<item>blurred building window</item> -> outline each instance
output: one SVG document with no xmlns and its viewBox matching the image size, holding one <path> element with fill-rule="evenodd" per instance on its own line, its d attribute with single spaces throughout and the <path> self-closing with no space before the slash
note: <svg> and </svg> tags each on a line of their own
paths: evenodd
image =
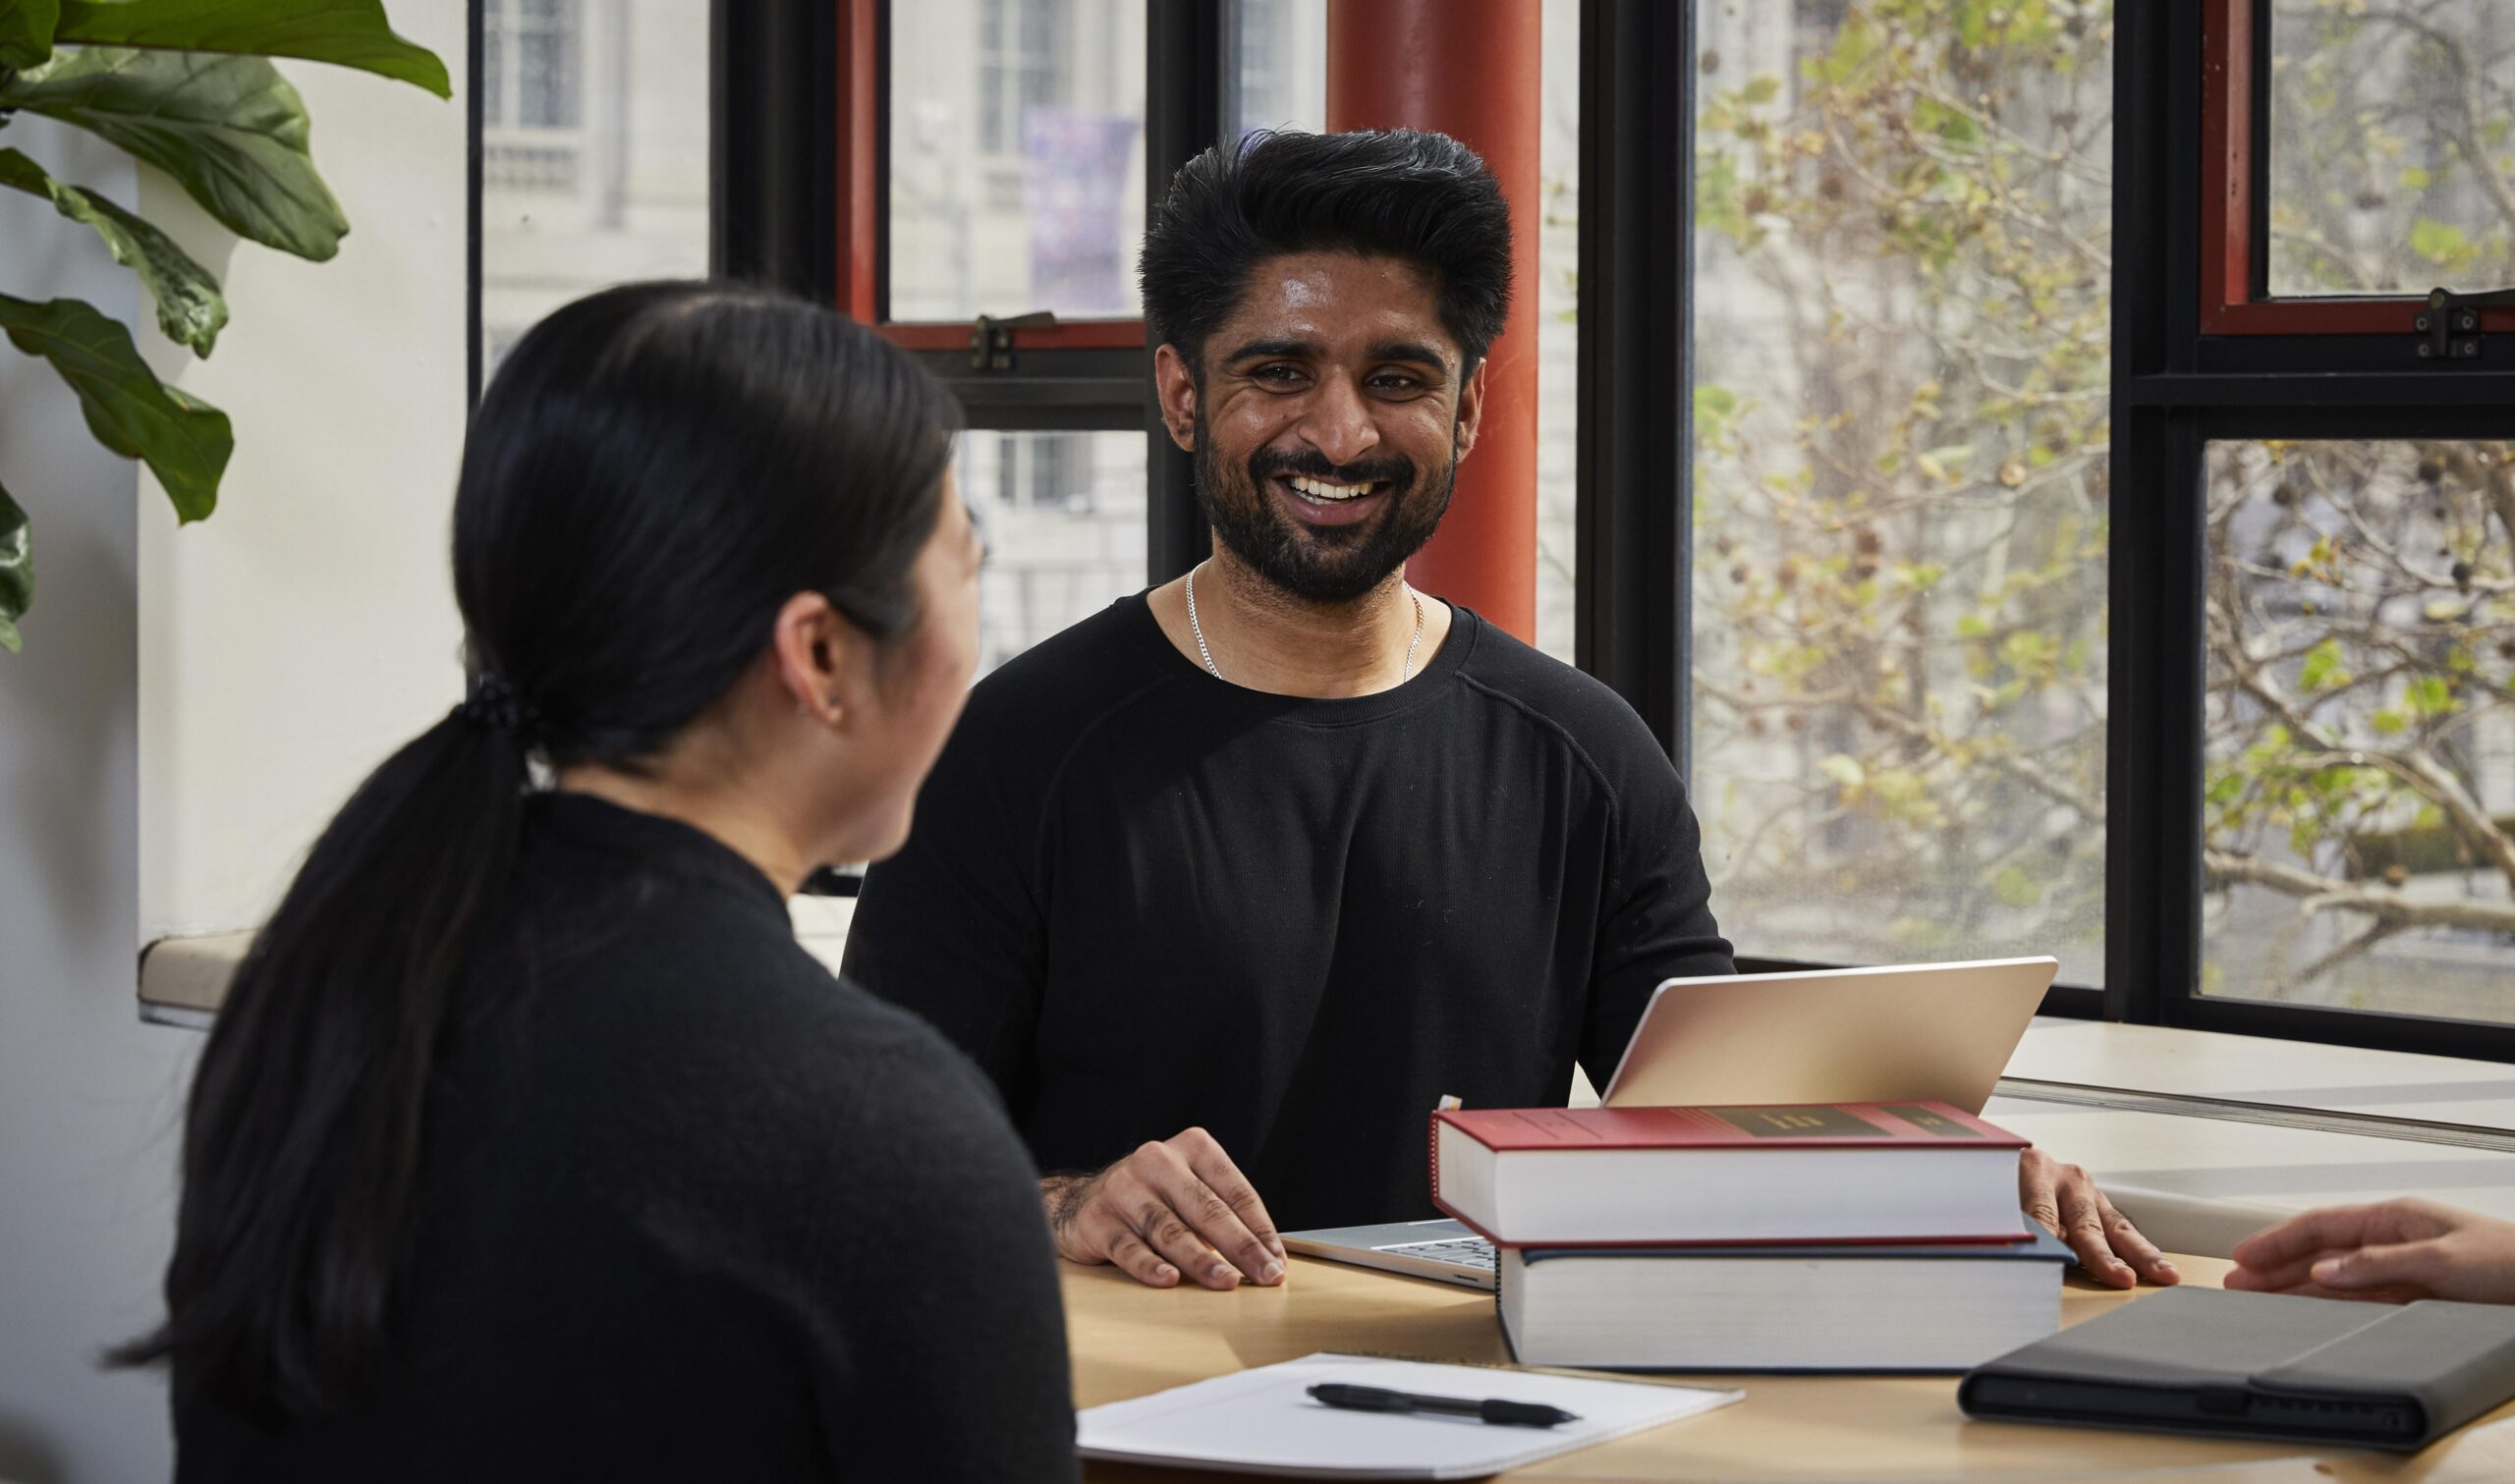
<svg viewBox="0 0 2515 1484">
<path fill-rule="evenodd" d="M 653 278 L 704 276 L 709 266 L 709 86 L 710 6 L 707 0 L 482 0 L 481 341 L 486 372 L 536 320 L 565 302 L 611 284 Z"/>
<path fill-rule="evenodd" d="M 978 519 L 989 552 L 981 579 L 981 674 L 1040 640 L 1145 587 L 1146 441 L 1139 432 L 967 433 L 960 444 L 959 484 Z"/>
<path fill-rule="evenodd" d="M 1236 139 L 1258 130 L 1286 129 L 1319 132 L 1325 129 L 1326 0 L 1234 0 L 1227 27 L 1225 137 Z"/>
<path fill-rule="evenodd" d="M 1142 0 L 921 0 L 891 9 L 888 286 L 892 319 L 956 321 L 1048 309 L 1065 318 L 1126 317 L 1141 312 L 1133 262 L 1144 225 L 1145 6 Z"/>
</svg>

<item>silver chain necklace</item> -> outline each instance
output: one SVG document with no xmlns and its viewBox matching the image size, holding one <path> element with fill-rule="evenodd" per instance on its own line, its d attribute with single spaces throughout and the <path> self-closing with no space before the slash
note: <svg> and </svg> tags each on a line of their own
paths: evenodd
<svg viewBox="0 0 2515 1484">
<path fill-rule="evenodd" d="M 1203 564 L 1200 563 L 1187 575 L 1186 585 L 1187 607 L 1192 629 L 1204 668 L 1218 680 L 1223 678 L 1212 657 L 1201 625 L 1195 593 L 1195 577 Z M 1410 588 L 1409 593 L 1414 605 L 1416 624 L 1403 666 L 1401 684 L 1411 680 L 1425 630 L 1425 618 L 1420 595 Z"/>
</svg>

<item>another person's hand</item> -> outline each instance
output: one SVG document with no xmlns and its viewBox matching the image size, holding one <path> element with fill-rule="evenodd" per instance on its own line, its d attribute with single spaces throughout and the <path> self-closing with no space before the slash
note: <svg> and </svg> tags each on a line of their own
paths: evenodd
<svg viewBox="0 0 2515 1484">
<path fill-rule="evenodd" d="M 2304 1213 L 2248 1237 L 2233 1250 L 2237 1266 L 2223 1281 L 2227 1289 L 2397 1302 L 2428 1298 L 2515 1304 L 2515 1225 L 2421 1198 L 2401 1198 L 2375 1204 L 2324 1208 Z"/>
<path fill-rule="evenodd" d="M 1262 1285 L 1279 1284 L 1287 1272 L 1281 1238 L 1251 1183 L 1210 1134 L 1194 1127 L 1170 1139 L 1148 1143 L 1093 1176 L 1051 1177 L 1041 1182 L 1048 1222 L 1060 1256 L 1082 1264 L 1114 1263 L 1149 1287 L 1174 1287 L 1183 1275 L 1209 1289 L 1232 1290 L 1245 1279 Z"/>
<path fill-rule="evenodd" d="M 2082 1167 L 2059 1164 L 2038 1148 L 2025 1149 L 2020 1166 L 2020 1203 L 2027 1215 L 2069 1244 L 2081 1268 L 2096 1281 L 2115 1288 L 2132 1288 L 2142 1279 L 2167 1287 L 2179 1283 L 2178 1270 L 2108 1200 Z"/>
</svg>

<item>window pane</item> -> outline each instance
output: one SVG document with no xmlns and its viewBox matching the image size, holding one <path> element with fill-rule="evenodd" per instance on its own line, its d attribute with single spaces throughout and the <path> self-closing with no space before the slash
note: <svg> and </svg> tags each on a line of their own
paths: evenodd
<svg viewBox="0 0 2515 1484">
<path fill-rule="evenodd" d="M 960 492 L 979 521 L 989 553 L 981 580 L 981 672 L 1146 585 L 1146 438 L 1140 433 L 980 433 L 964 434 L 956 464 Z"/>
<path fill-rule="evenodd" d="M 1535 203 L 1514 203 L 1515 209 L 1537 211 L 1539 224 L 1536 315 L 1538 347 L 1537 443 L 1537 646 L 1568 664 L 1576 659 L 1578 283 L 1578 216 L 1581 0 L 1545 0 L 1543 11 L 1539 195 Z"/>
<path fill-rule="evenodd" d="M 891 8 L 890 315 L 897 320 L 968 320 L 982 312 L 1003 317 L 1046 308 L 1068 318 L 1124 317 L 1140 312 L 1133 256 L 1144 226 L 1144 0 L 935 0 Z"/>
<path fill-rule="evenodd" d="M 2022 5 L 1996 11 L 1952 0 L 1845 0 L 1825 7 L 1698 0 L 1694 792 L 1723 923 L 1748 954 L 1849 962 L 2052 953 L 2067 983 L 2102 983 L 2110 31 L 2077 7 Z"/>
<path fill-rule="evenodd" d="M 2203 993 L 2315 1005 L 2490 1020 L 2515 1019 L 2515 556 L 2506 522 L 2515 519 L 2515 444 L 2386 442 L 2214 443 L 2208 453 L 2208 679 L 2205 870 L 2208 887 Z"/>
<path fill-rule="evenodd" d="M 708 0 L 643 0 L 629 6 L 576 0 L 513 0 L 485 7 L 484 101 L 504 96 L 516 106 L 482 126 L 482 352 L 490 369 L 531 325 L 561 304 L 611 284 L 649 278 L 704 276 L 709 266 L 708 78 L 704 66 L 710 34 Z"/>
<path fill-rule="evenodd" d="M 2350 4 L 2268 7 L 2272 38 L 2269 284 L 2272 295 L 2422 294 L 2438 285 L 2464 292 L 2515 285 L 2515 6 L 2500 0 L 2356 0 Z"/>
<path fill-rule="evenodd" d="M 1225 69 L 1233 84 L 1225 104 L 1225 133 L 1233 138 L 1263 128 L 1325 131 L 1326 0 L 1235 0 L 1230 33 L 1232 52 Z"/>
</svg>

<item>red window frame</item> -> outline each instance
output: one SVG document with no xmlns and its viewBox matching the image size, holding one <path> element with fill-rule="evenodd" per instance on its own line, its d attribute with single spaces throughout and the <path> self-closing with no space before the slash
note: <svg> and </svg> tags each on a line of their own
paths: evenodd
<svg viewBox="0 0 2515 1484">
<path fill-rule="evenodd" d="M 883 150 L 886 120 L 881 113 L 887 93 L 880 71 L 886 61 L 882 41 L 883 0 L 834 0 L 839 9 L 837 73 L 840 137 L 837 152 L 837 283 L 841 308 L 906 351 L 951 351 L 969 346 L 972 330 L 970 322 L 891 321 L 880 313 L 888 265 L 882 254 L 881 213 L 887 210 Z M 1015 351 L 1145 349 L 1146 323 L 1139 318 L 1078 320 L 1013 331 Z"/>
<path fill-rule="evenodd" d="M 2201 332 L 2217 336 L 2303 335 L 2381 335 L 2399 337 L 2417 334 L 2413 322 L 2426 305 L 2425 296 L 2272 298 L 2252 278 L 2253 235 L 2257 217 L 2255 157 L 2269 141 L 2256 137 L 2256 88 L 2267 83 L 2256 76 L 2257 27 L 2266 23 L 2268 0 L 2207 0 L 2204 22 L 2202 261 L 2200 275 Z M 2515 308 L 2483 309 L 2484 331 L 2515 331 Z"/>
</svg>

